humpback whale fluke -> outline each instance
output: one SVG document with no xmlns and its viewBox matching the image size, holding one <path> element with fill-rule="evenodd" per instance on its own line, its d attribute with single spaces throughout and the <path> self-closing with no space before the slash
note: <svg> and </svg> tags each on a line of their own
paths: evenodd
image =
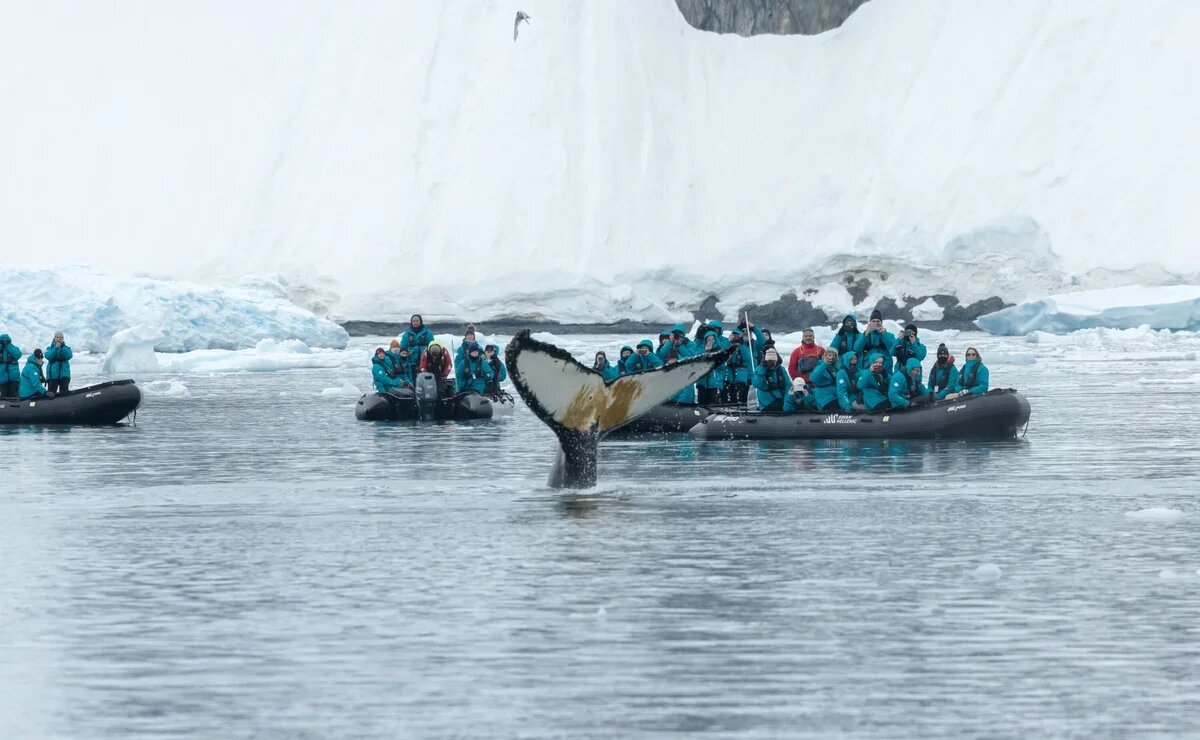
<svg viewBox="0 0 1200 740">
<path fill-rule="evenodd" d="M 514 22 L 514 43 L 517 39 L 518 35 L 519 24 L 523 21 L 529 24 L 530 16 L 523 11 L 518 10 Z"/>
<path fill-rule="evenodd" d="M 607 433 L 636 419 L 698 380 L 726 359 L 728 350 L 691 357 L 656 370 L 605 381 L 600 374 L 578 362 L 565 350 L 532 338 L 528 329 L 515 336 L 506 348 L 505 359 L 509 374 L 519 394 L 531 410 L 555 432 L 560 444 L 560 451 L 549 482 L 552 487 L 587 488 L 595 485 L 598 444 Z"/>
</svg>

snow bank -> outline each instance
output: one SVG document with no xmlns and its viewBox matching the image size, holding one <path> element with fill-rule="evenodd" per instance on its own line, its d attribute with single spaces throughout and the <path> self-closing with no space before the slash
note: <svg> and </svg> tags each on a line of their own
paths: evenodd
<svg viewBox="0 0 1200 740">
<path fill-rule="evenodd" d="M 108 350 L 100 364 L 100 372 L 107 374 L 125 374 L 155 372 L 160 371 L 160 365 L 154 350 L 155 345 L 162 339 L 162 332 L 154 326 L 139 325 L 116 332 L 110 339 Z"/>
<path fill-rule="evenodd" d="M 1059 333 L 1091 328 L 1134 328 L 1145 326 L 1154 329 L 1200 331 L 1200 286 L 1177 285 L 1151 288 L 1136 286 L 1056 295 L 1020 304 L 980 317 L 975 323 L 991 334 L 1020 335 L 1036 330 Z"/>
<path fill-rule="evenodd" d="M 1173 522 L 1185 517 L 1184 512 L 1180 510 L 1166 507 L 1151 507 L 1134 511 L 1124 512 L 1126 517 L 1133 520 L 1147 522 Z"/>
<path fill-rule="evenodd" d="M 162 330 L 153 348 L 160 352 L 184 352 L 200 349 L 236 349 L 253 347 L 263 337 L 280 340 L 299 339 L 312 346 L 342 348 L 348 343 L 348 334 L 336 323 L 317 316 L 265 290 L 254 288 L 212 288 L 186 282 L 110 275 L 81 267 L 70 267 L 51 270 L 14 270 L 5 272 L 4 301 L 0 308 L 0 323 L 18 342 L 47 343 L 55 330 L 63 330 L 75 351 L 107 352 L 111 336 L 134 325 L 154 326 Z"/>
<path fill-rule="evenodd" d="M 286 296 L 349 318 L 525 316 L 558 320 L 679 319 L 711 292 L 720 296 L 727 318 L 739 301 L 773 299 L 786 290 L 816 288 L 841 311 L 852 308 L 839 293 L 846 270 L 872 270 L 871 292 L 853 308 L 888 295 L 954 294 L 965 302 L 995 294 L 1015 302 L 1061 291 L 1075 277 L 1083 287 L 1190 281 L 1200 268 L 1200 210 L 1192 206 L 1200 155 L 1194 134 L 1199 68 L 1200 3 L 1172 1 L 994 2 L 871 0 L 837 30 L 817 36 L 739 38 L 700 32 L 688 26 L 671 0 L 522 0 L 535 22 L 512 41 L 513 5 L 470 0 L 357 4 L 353 13 L 322 0 L 253 4 L 216 0 L 178 3 L 9 3 L 0 67 L 25 70 L 6 79 L 0 140 L 14 142 L 0 171 L 0 242 L 10 245 L 9 264 L 46 259 L 99 261 L 100 267 L 204 280 L 270 273 Z M 313 345 L 338 345 L 300 330 L 252 334 L 301 338 Z M 223 340 L 240 347 L 228 326 L 182 348 Z"/>
</svg>

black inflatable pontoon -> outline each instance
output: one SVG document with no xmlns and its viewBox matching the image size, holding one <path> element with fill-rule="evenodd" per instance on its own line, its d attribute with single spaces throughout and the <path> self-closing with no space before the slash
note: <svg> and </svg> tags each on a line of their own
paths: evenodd
<svg viewBox="0 0 1200 740">
<path fill-rule="evenodd" d="M 727 405 L 703 406 L 692 404 L 681 404 L 670 402 L 658 406 L 637 419 L 609 433 L 608 438 L 626 438 L 667 434 L 684 434 L 711 414 L 716 413 L 745 411 L 745 406 Z"/>
<path fill-rule="evenodd" d="M 1030 418 L 1030 405 L 1022 395 L 1012 389 L 1000 389 L 976 396 L 969 396 L 901 411 L 886 411 L 873 414 L 840 412 L 773 414 L 754 412 L 713 413 L 689 430 L 694 437 L 704 440 L 739 439 L 910 439 L 997 440 L 1015 437 Z"/>
<path fill-rule="evenodd" d="M 21 401 L 17 399 L 0 399 L 0 424 L 75 425 L 109 425 L 118 423 L 136 410 L 140 404 L 142 396 L 134 381 L 129 379 L 108 382 L 97 385 L 80 388 L 53 398 L 40 398 Z"/>
<path fill-rule="evenodd" d="M 368 394 L 360 398 L 355 409 L 356 418 L 363 421 L 430 420 L 457 420 L 490 419 L 493 415 L 493 405 L 490 399 L 473 392 L 456 394 L 438 398 L 437 379 L 430 373 L 421 373 L 415 380 L 414 386 L 383 393 Z"/>
</svg>

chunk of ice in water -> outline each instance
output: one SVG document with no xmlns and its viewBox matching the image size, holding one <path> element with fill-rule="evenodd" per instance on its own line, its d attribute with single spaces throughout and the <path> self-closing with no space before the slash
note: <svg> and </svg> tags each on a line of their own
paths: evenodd
<svg viewBox="0 0 1200 740">
<path fill-rule="evenodd" d="M 1156 522 L 1171 522 L 1176 521 L 1186 516 L 1183 511 L 1176 509 L 1164 507 L 1151 507 L 1134 511 L 1124 512 L 1126 517 L 1137 521 Z"/>
<path fill-rule="evenodd" d="M 983 581 L 991 581 L 999 579 L 1002 575 L 1002 570 L 998 565 L 991 563 L 986 563 L 977 567 L 973 572 L 974 577 Z"/>
</svg>

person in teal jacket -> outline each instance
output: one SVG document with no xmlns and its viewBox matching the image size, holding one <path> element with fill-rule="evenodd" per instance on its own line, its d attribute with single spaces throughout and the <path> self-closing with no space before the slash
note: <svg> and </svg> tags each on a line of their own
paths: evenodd
<svg viewBox="0 0 1200 740">
<path fill-rule="evenodd" d="M 456 365 L 462 361 L 466 355 L 466 347 L 472 343 L 477 343 L 477 337 L 475 328 L 473 324 L 468 324 L 464 333 L 463 340 L 456 349 L 454 361 Z"/>
<path fill-rule="evenodd" d="M 655 354 L 665 361 L 670 350 L 674 348 L 680 358 L 692 356 L 700 352 L 699 346 L 688 339 L 686 331 L 682 324 L 675 324 L 667 334 L 667 342 L 659 347 Z"/>
<path fill-rule="evenodd" d="M 482 395 L 487 389 L 487 378 L 485 374 L 485 365 L 482 355 L 482 350 L 477 343 L 472 342 L 465 346 L 465 354 L 463 362 L 455 364 L 456 384 L 457 393 L 472 392 Z"/>
<path fill-rule="evenodd" d="M 752 383 L 757 392 L 758 411 L 779 412 L 790 412 L 794 410 L 794 403 L 791 379 L 780 363 L 778 352 L 772 349 L 765 353 L 764 362 L 755 369 Z"/>
<path fill-rule="evenodd" d="M 417 358 L 422 357 L 429 344 L 434 341 L 434 335 L 424 324 L 422 316 L 415 313 L 410 319 L 410 324 L 401 337 L 401 348 L 409 350 L 411 356 Z"/>
<path fill-rule="evenodd" d="M 881 313 L 877 308 L 872 314 L 866 330 L 858 339 L 854 349 L 861 357 L 868 357 L 876 353 L 883 355 L 885 373 L 890 377 L 892 370 L 892 359 L 896 341 L 895 336 L 883 328 Z"/>
<path fill-rule="evenodd" d="M 377 347 L 372 358 L 372 375 L 374 388 L 377 393 L 385 393 L 403 386 L 402 381 L 392 376 L 392 363 L 387 357 L 387 351 L 382 347 Z"/>
<path fill-rule="evenodd" d="M 500 384 L 507 380 L 507 371 L 504 363 L 500 358 L 498 345 L 489 344 L 484 347 L 484 370 L 486 381 L 486 394 L 491 395 L 499 395 L 501 391 Z"/>
<path fill-rule="evenodd" d="M 977 395 L 986 393 L 989 388 L 989 372 L 987 368 L 982 362 L 978 351 L 973 347 L 969 347 L 966 352 L 966 360 L 958 378 L 957 392 L 959 396 L 968 394 Z"/>
<path fill-rule="evenodd" d="M 400 348 L 397 342 L 396 346 L 389 348 L 386 357 L 388 361 L 388 370 L 391 378 L 400 381 L 401 385 L 412 385 L 417 371 L 417 364 L 413 359 L 408 349 Z"/>
<path fill-rule="evenodd" d="M 649 371 L 662 367 L 663 362 L 653 351 L 653 343 L 648 339 L 644 339 L 638 343 L 635 353 L 625 361 L 625 369 L 627 374 L 634 374 Z"/>
<path fill-rule="evenodd" d="M 685 358 L 692 356 L 689 350 L 684 346 L 672 344 L 669 348 L 664 363 L 664 367 L 676 363 Z M 675 404 L 695 405 L 696 401 L 695 385 L 689 385 L 676 394 L 671 400 Z"/>
<path fill-rule="evenodd" d="M 72 349 L 66 344 L 63 331 L 56 331 L 51 343 L 44 351 L 44 356 L 46 363 L 46 374 L 48 391 L 58 395 L 68 393 L 71 374 L 70 362 L 73 356 Z"/>
<path fill-rule="evenodd" d="M 699 404 L 708 405 L 719 403 L 725 387 L 727 371 L 726 363 L 721 363 L 697 382 Z M 715 331 L 709 330 L 703 334 L 700 349 L 701 353 L 720 350 L 719 339 Z"/>
<path fill-rule="evenodd" d="M 39 348 L 34 350 L 33 354 L 28 358 L 25 366 L 21 373 L 20 379 L 19 396 L 20 400 L 26 400 L 44 397 L 48 395 L 47 389 L 43 384 L 43 368 L 44 358 L 42 350 Z M 48 396 L 53 398 L 52 393 Z"/>
<path fill-rule="evenodd" d="M 855 352 L 855 348 L 861 335 L 856 317 L 852 314 L 847 314 L 830 344 L 831 348 L 838 350 L 840 357 L 844 358 Z"/>
<path fill-rule="evenodd" d="M 884 355 L 877 353 L 871 356 L 868 368 L 860 373 L 858 383 L 858 389 L 862 392 L 863 402 L 867 410 L 872 413 L 887 409 L 889 405 L 888 393 L 890 380 L 884 369 Z"/>
<path fill-rule="evenodd" d="M 0 397 L 14 398 L 18 396 L 21 374 L 19 363 L 22 352 L 17 346 L 13 344 L 9 335 L 5 333 L 0 335 Z"/>
<path fill-rule="evenodd" d="M 936 354 L 936 364 L 931 368 L 929 386 L 930 392 L 938 400 L 942 400 L 949 394 L 955 392 L 958 386 L 959 373 L 955 365 L 955 358 L 949 354 L 948 349 L 944 343 L 938 346 Z"/>
<path fill-rule="evenodd" d="M 747 400 L 752 371 L 751 354 L 750 348 L 743 341 L 743 335 L 740 329 L 734 329 L 730 335 L 731 345 L 733 352 L 726 361 L 725 365 L 729 388 L 727 400 L 734 403 L 745 404 Z"/>
<path fill-rule="evenodd" d="M 850 353 L 841 358 L 840 368 L 836 376 L 838 401 L 841 411 L 850 412 L 863 405 L 861 392 L 858 387 L 859 370 L 858 365 L 858 356 L 854 352 Z"/>
<path fill-rule="evenodd" d="M 671 336 L 671 331 L 664 329 L 658 334 L 658 345 L 654 352 L 660 359 L 664 360 L 666 359 L 667 351 L 672 347 Z"/>
<path fill-rule="evenodd" d="M 892 352 L 896 364 L 900 367 L 905 367 L 908 360 L 914 358 L 922 362 L 927 358 L 927 348 L 919 339 L 917 326 L 913 323 L 909 323 L 905 328 L 905 332 L 896 342 Z"/>
<path fill-rule="evenodd" d="M 607 354 L 603 351 L 596 351 L 594 359 L 593 370 L 601 374 L 603 379 L 610 382 L 618 378 L 622 375 L 621 370 L 607 360 Z"/>
<path fill-rule="evenodd" d="M 810 381 L 813 388 L 812 399 L 813 409 L 820 411 L 830 411 L 838 409 L 839 405 L 837 373 L 839 369 L 837 351 L 833 349 L 827 349 L 822 357 L 823 361 L 819 363 L 810 374 Z"/>
<path fill-rule="evenodd" d="M 922 383 L 922 370 L 920 361 L 915 358 L 909 358 L 903 368 L 898 367 L 891 377 L 888 393 L 888 399 L 893 409 L 900 410 L 921 405 L 928 402 L 928 391 Z"/>
<path fill-rule="evenodd" d="M 620 375 L 624 375 L 628 374 L 625 363 L 634 355 L 634 348 L 628 345 L 625 345 L 621 347 L 619 354 L 619 358 L 617 362 L 617 367 Z"/>
</svg>

